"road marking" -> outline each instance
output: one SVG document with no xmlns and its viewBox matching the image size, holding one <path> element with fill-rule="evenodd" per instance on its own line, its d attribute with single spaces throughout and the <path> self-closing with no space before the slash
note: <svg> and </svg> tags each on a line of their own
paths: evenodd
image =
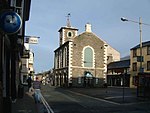
<svg viewBox="0 0 150 113">
<path fill-rule="evenodd" d="M 120 102 L 122 103 L 115 102 L 108 100 L 105 99 L 120 98 L 118 97 L 122 98 L 122 96 L 115 96 L 107 97 L 103 99 L 98 98 L 86 95 L 87 94 L 83 94 L 76 92 L 68 90 L 65 90 L 71 93 L 75 93 L 74 94 L 83 96 L 93 99 L 100 101 L 101 101 L 112 104 L 117 105 L 130 105 L 141 104 L 146 103 L 150 104 L 150 101 L 146 101 L 142 102 L 144 101 L 140 102 L 139 101 L 133 102 L 132 102 L 126 103 L 128 102 L 124 103 L 126 102 Z M 127 97 L 135 97 L 133 96 L 124 96 Z M 80 103 L 78 101 L 74 100 L 75 101 L 78 103 Z M 49 87 L 51 87 L 50 85 Z M 84 107 L 86 107 L 85 105 Z M 83 106 L 83 105 L 82 104 L 82 106 Z"/>
<path fill-rule="evenodd" d="M 46 109 L 47 109 L 48 113 L 54 113 L 54 112 L 49 105 L 41 93 L 41 98 L 42 102 Z"/>
<path fill-rule="evenodd" d="M 100 101 L 101 101 L 112 104 L 119 105 L 132 105 L 146 103 L 150 103 L 150 101 L 144 102 L 138 102 L 124 103 L 119 103 L 106 100 L 105 99 L 107 98 L 104 99 L 97 98 L 95 97 L 89 96 L 85 94 L 77 93 L 79 92 L 69 91 L 67 89 L 68 92 L 73 93 L 77 95 L 79 95 L 93 99 Z M 134 97 L 132 96 L 125 96 L 128 97 Z M 115 96 L 118 97 L 123 97 L 121 96 Z M 112 97 L 109 98 L 110 97 L 106 97 L 108 98 L 111 99 Z"/>
<path fill-rule="evenodd" d="M 121 105 L 122 104 L 118 103 L 106 100 L 94 97 L 83 94 L 71 91 L 67 91 L 73 93 L 77 95 L 79 95 L 93 99 L 100 101 L 107 102 L 108 103 L 117 105 Z"/>
<path fill-rule="evenodd" d="M 111 97 L 107 97 L 104 99 L 108 99 L 119 98 L 123 98 L 123 96 L 112 96 Z M 135 97 L 133 96 L 124 96 L 125 97 Z"/>
</svg>

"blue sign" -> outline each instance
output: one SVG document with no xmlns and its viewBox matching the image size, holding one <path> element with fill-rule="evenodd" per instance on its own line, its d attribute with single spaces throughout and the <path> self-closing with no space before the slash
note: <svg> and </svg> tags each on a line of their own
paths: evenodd
<svg viewBox="0 0 150 113">
<path fill-rule="evenodd" d="M 8 12 L 2 12 L 4 13 L 0 14 L 0 29 L 4 32 L 8 34 L 13 34 L 19 31 L 22 25 L 22 20 L 20 16 L 15 12 L 11 11 L 6 11 Z"/>
</svg>

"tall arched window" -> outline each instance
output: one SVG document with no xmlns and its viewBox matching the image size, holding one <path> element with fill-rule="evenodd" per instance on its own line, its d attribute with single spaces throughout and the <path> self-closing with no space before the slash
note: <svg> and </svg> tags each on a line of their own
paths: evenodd
<svg viewBox="0 0 150 113">
<path fill-rule="evenodd" d="M 87 46 L 84 50 L 84 67 L 93 67 L 93 52 L 92 48 L 88 47 Z"/>
<path fill-rule="evenodd" d="M 63 59 L 64 65 L 63 67 L 66 67 L 67 65 L 67 48 L 65 46 L 64 51 L 63 55 L 64 53 L 63 57 L 64 55 L 64 61 Z"/>
</svg>

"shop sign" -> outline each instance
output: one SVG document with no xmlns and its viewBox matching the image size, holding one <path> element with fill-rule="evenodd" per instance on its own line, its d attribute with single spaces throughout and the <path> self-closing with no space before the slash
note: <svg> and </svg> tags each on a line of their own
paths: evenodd
<svg viewBox="0 0 150 113">
<path fill-rule="evenodd" d="M 30 36 L 26 37 L 26 41 L 24 42 L 31 44 L 37 44 L 38 42 L 38 37 L 34 36 L 32 36 L 28 37 Z"/>
</svg>

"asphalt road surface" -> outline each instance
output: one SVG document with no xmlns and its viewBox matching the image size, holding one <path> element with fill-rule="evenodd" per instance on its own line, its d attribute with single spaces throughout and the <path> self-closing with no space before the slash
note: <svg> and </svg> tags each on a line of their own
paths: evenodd
<svg viewBox="0 0 150 113">
<path fill-rule="evenodd" d="M 57 88 L 52 86 L 46 85 L 42 87 L 42 93 L 44 97 L 54 112 L 55 113 L 150 113 L 150 101 L 146 101 L 136 102 L 121 104 L 114 101 L 109 100 L 111 101 L 105 99 L 92 96 L 86 95 L 82 93 L 76 92 L 69 89 Z M 94 95 L 94 90 L 93 93 Z"/>
</svg>

